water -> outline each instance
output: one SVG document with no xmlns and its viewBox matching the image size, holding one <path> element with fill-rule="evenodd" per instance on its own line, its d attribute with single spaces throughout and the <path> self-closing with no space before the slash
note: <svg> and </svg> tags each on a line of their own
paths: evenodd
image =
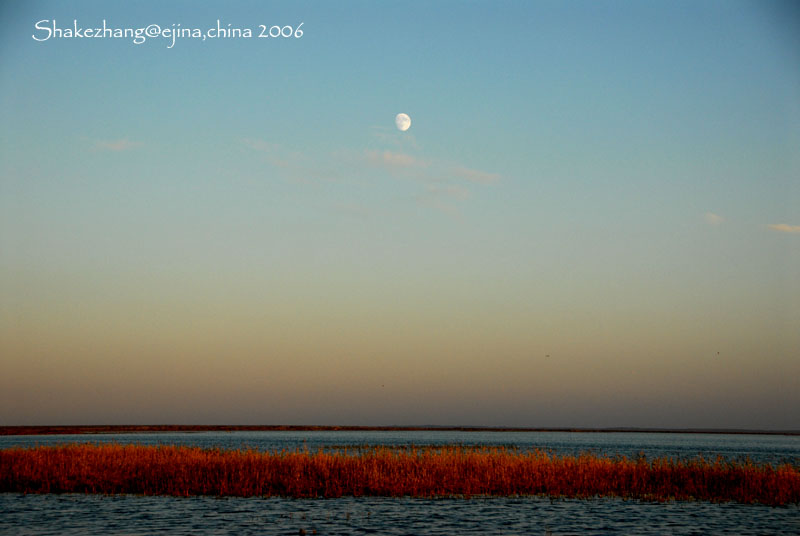
<svg viewBox="0 0 800 536">
<path fill-rule="evenodd" d="M 0 534 L 153 534 L 167 531 L 174 534 L 315 534 L 504 534 L 625 534 L 800 534 L 800 508 L 688 502 L 654 503 L 618 499 L 560 500 L 533 497 L 453 499 L 365 498 L 313 499 L 114 496 L 71 495 L 25 495 L 0 493 Z M 526 449 L 539 448 L 567 455 L 590 451 L 599 454 L 654 457 L 658 456 L 744 459 L 768 463 L 800 463 L 800 436 L 643 433 L 484 432 L 425 431 L 405 432 L 229 432 L 78 435 L 0 437 L 0 448 L 85 442 L 194 445 L 202 447 L 253 448 L 265 451 L 304 448 L 314 451 L 321 448 L 372 445 L 503 445 Z"/>
<path fill-rule="evenodd" d="M 610 534 L 631 535 L 800 534 L 800 515 L 796 506 L 775 508 L 765 506 L 697 503 L 671 503 L 659 504 L 613 499 L 577 500 L 552 500 L 539 498 L 444 499 L 346 498 L 325 500 L 215 498 L 203 497 L 183 498 L 134 496 L 30 495 L 0 494 L 0 533 L 41 535 L 118 534 L 141 535 L 167 533 L 174 534 L 240 534 L 299 535 L 301 530 L 311 535 L 378 534 L 386 535 L 445 534 L 476 534 L 591 535 Z"/>
</svg>

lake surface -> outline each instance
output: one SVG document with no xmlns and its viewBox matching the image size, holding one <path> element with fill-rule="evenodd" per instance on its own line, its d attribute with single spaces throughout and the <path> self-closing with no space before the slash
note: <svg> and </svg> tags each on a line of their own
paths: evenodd
<svg viewBox="0 0 800 536">
<path fill-rule="evenodd" d="M 166 531 L 175 534 L 301 534 L 379 534 L 402 535 L 425 534 L 593 534 L 800 534 L 800 508 L 752 505 L 675 502 L 662 504 L 618 499 L 558 500 L 537 497 L 452 499 L 366 498 L 315 499 L 110 496 L 72 495 L 26 495 L 0 493 L 0 534 L 154 534 Z M 0 437 L 0 448 L 87 442 L 189 445 L 211 448 L 251 448 L 266 451 L 304 449 L 315 450 L 370 445 L 404 446 L 417 445 L 511 446 L 522 449 L 542 449 L 562 454 L 589 452 L 608 455 L 694 457 L 737 459 L 748 458 L 756 462 L 800 464 L 800 437 L 775 435 L 636 433 L 395 431 L 319 431 L 315 432 L 278 431 L 19 436 Z"/>
<path fill-rule="evenodd" d="M 55 495 L 23 496 L 0 493 L 0 533 L 19 534 L 120 534 L 143 535 L 167 532 L 171 534 L 240 534 L 299 535 L 302 528 L 307 534 L 334 535 L 346 534 L 429 535 L 483 534 L 584 535 L 616 534 L 623 535 L 709 535 L 720 534 L 743 535 L 800 534 L 800 512 L 797 507 L 770 508 L 765 506 L 695 503 L 673 503 L 659 504 L 609 499 L 552 501 L 540 498 L 445 499 L 344 498 L 330 500 L 258 499 L 194 497 L 188 498 L 128 496 Z"/>
</svg>

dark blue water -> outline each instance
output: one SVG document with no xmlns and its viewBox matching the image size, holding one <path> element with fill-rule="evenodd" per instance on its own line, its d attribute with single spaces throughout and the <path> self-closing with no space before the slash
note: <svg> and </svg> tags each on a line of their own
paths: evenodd
<svg viewBox="0 0 800 536">
<path fill-rule="evenodd" d="M 406 535 L 516 534 L 549 535 L 718 535 L 759 535 L 800 534 L 800 512 L 796 506 L 776 508 L 752 505 L 693 503 L 646 503 L 613 499 L 575 500 L 552 500 L 537 498 L 447 499 L 345 498 L 329 500 L 259 499 L 196 497 L 188 498 L 128 496 L 57 495 L 28 495 L 0 494 L 0 533 L 69 535 L 100 534 L 239 534 L 296 535 L 301 533 L 327 535 L 365 534 Z"/>
<path fill-rule="evenodd" d="M 5 534 L 190 534 L 369 534 L 407 535 L 420 534 L 532 534 L 537 535 L 593 534 L 646 535 L 669 534 L 800 534 L 800 507 L 779 507 L 691 502 L 651 503 L 618 499 L 558 500 L 537 497 L 452 499 L 354 498 L 304 500 L 275 498 L 239 498 L 0 494 L 0 533 Z M 741 459 L 770 463 L 788 462 L 797 465 L 800 458 L 800 436 L 643 433 L 485 432 L 421 431 L 417 432 L 230 432 L 33 436 L 0 437 L 0 448 L 83 442 L 102 442 L 191 445 L 212 448 L 253 448 L 261 450 L 308 449 L 386 445 L 394 446 L 459 444 L 473 446 L 501 445 L 527 449 L 538 448 L 564 454 L 591 452 L 608 455 L 694 457 Z"/>
</svg>

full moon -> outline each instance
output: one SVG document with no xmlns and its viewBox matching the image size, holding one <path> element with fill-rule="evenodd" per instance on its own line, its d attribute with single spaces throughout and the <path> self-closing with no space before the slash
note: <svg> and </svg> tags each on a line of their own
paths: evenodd
<svg viewBox="0 0 800 536">
<path fill-rule="evenodd" d="M 408 114 L 402 113 L 398 113 L 395 118 L 395 122 L 397 127 L 400 131 L 405 131 L 409 129 L 411 124 L 411 120 Z"/>
</svg>

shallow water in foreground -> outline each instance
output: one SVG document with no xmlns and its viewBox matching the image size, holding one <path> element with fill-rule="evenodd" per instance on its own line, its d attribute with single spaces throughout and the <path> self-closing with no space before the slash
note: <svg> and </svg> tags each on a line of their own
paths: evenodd
<svg viewBox="0 0 800 536">
<path fill-rule="evenodd" d="M 143 535 L 167 532 L 171 534 L 239 534 L 298 535 L 302 529 L 308 535 L 375 534 L 400 535 L 429 534 L 478 534 L 589 535 L 612 534 L 628 535 L 753 534 L 800 534 L 800 510 L 797 506 L 774 508 L 764 506 L 678 502 L 659 504 L 615 499 L 559 500 L 532 497 L 471 499 L 349 498 L 326 500 L 258 499 L 193 497 L 189 498 L 126 496 L 0 494 L 0 533 L 40 535 L 118 534 Z"/>
</svg>

